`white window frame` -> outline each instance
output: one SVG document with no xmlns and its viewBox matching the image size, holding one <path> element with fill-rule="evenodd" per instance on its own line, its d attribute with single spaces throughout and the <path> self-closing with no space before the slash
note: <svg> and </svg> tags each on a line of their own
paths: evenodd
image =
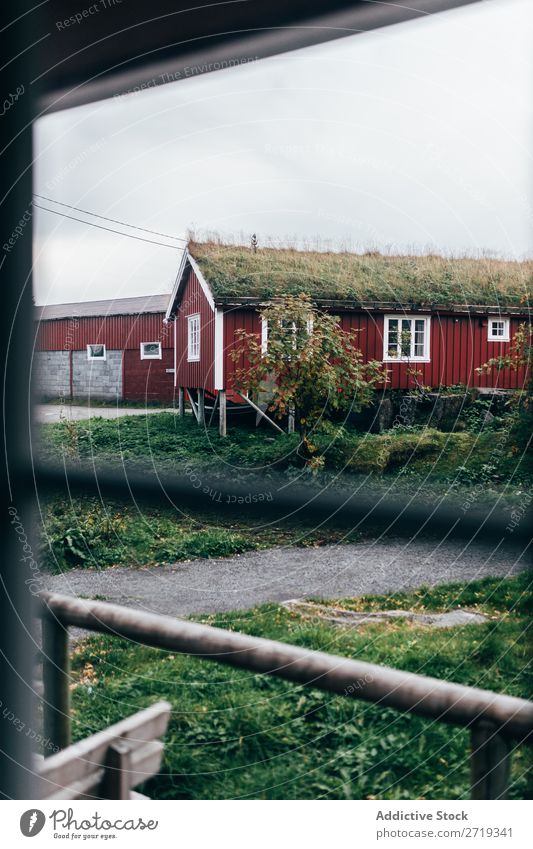
<svg viewBox="0 0 533 849">
<path fill-rule="evenodd" d="M 261 322 L 261 352 L 263 356 L 267 353 L 268 349 L 268 320 L 262 317 Z"/>
<path fill-rule="evenodd" d="M 383 353 L 383 362 L 430 362 L 430 337 L 431 317 L 424 315 L 398 313 L 384 316 Z M 401 322 L 407 320 L 412 322 L 411 329 L 411 334 L 410 355 L 406 355 L 399 353 L 396 355 L 389 354 L 389 327 L 392 320 L 398 321 L 399 333 L 401 335 Z M 414 321 L 424 321 L 424 351 L 423 355 L 414 355 Z M 398 348 L 401 344 L 399 335 Z"/>
<path fill-rule="evenodd" d="M 200 314 L 196 313 L 187 316 L 187 362 L 196 362 L 200 360 L 201 342 L 201 329 Z M 197 338 L 195 344 L 191 344 L 194 342 L 192 326 L 197 323 Z"/>
<path fill-rule="evenodd" d="M 510 318 L 496 315 L 488 316 L 488 341 L 495 342 L 506 342 L 510 341 Z M 493 330 L 493 323 L 496 322 L 503 324 L 503 335 L 494 335 Z"/>
<path fill-rule="evenodd" d="M 87 359 L 90 361 L 106 361 L 107 355 L 106 345 L 101 343 L 92 343 L 87 345 Z M 103 349 L 103 356 L 92 356 L 92 348 L 97 346 L 102 347 Z"/>
<path fill-rule="evenodd" d="M 161 341 L 153 341 L 151 342 L 140 342 L 140 360 L 161 360 L 162 356 Z M 144 350 L 145 345 L 158 345 L 158 352 L 155 354 L 146 354 Z"/>
<path fill-rule="evenodd" d="M 261 322 L 261 351 L 262 355 L 266 354 L 268 350 L 268 345 L 269 331 L 268 320 L 262 317 Z M 312 335 L 314 323 L 313 317 L 306 320 L 306 328 L 308 336 Z M 296 336 L 296 326 L 295 322 L 292 322 L 292 331 Z M 296 337 L 294 340 L 294 347 L 296 347 Z"/>
</svg>

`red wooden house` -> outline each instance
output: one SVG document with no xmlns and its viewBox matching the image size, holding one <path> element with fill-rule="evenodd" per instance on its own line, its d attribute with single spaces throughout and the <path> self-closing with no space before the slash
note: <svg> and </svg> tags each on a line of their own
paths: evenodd
<svg viewBox="0 0 533 849">
<path fill-rule="evenodd" d="M 89 398 L 104 400 L 157 401 L 172 402 L 174 395 L 174 343 L 172 329 L 164 319 L 168 301 L 168 294 L 36 307 L 36 330 L 32 377 L 37 394 L 43 398 L 56 399 Z"/>
<path fill-rule="evenodd" d="M 497 370 L 481 375 L 475 370 L 492 357 L 506 353 L 519 323 L 531 320 L 527 293 L 533 278 L 533 263 L 429 257 L 394 257 L 249 248 L 211 243 L 191 243 L 183 254 L 172 294 L 38 307 L 33 380 L 40 396 L 51 398 L 80 398 L 172 402 L 176 394 L 181 414 L 188 399 L 199 422 L 204 420 L 206 400 L 218 408 L 221 432 L 225 433 L 227 405 L 252 403 L 237 392 L 234 383 L 235 370 L 245 364 L 233 359 L 239 329 L 255 332 L 266 343 L 267 329 L 261 317 L 262 306 L 281 294 L 307 292 L 319 307 L 338 315 L 343 328 L 358 330 L 358 342 L 365 358 L 387 362 L 390 378 L 387 389 L 408 389 L 413 387 L 412 369 L 418 370 L 422 384 L 435 388 L 459 384 L 486 389 L 521 389 L 526 379 L 525 371 Z"/>
<path fill-rule="evenodd" d="M 318 306 L 339 316 L 343 329 L 357 329 L 360 348 L 366 358 L 387 362 L 390 376 L 389 389 L 407 389 L 413 387 L 412 368 L 418 370 L 422 384 L 435 388 L 459 384 L 482 389 L 518 389 L 524 386 L 525 371 L 497 370 L 481 375 L 475 370 L 491 358 L 507 352 L 513 335 L 522 322 L 531 320 L 526 291 L 532 278 L 532 264 L 491 260 L 450 260 L 439 257 L 386 257 L 379 255 L 325 254 L 269 249 L 264 250 L 207 243 L 189 245 L 183 256 L 165 318 L 174 325 L 175 370 L 174 376 L 181 412 L 187 396 L 199 421 L 203 421 L 206 395 L 219 405 L 221 432 L 225 432 L 226 401 L 243 404 L 246 400 L 236 392 L 233 380 L 236 369 L 244 364 L 233 361 L 237 332 L 243 328 L 266 338 L 267 329 L 261 319 L 261 305 L 278 294 L 308 292 Z"/>
</svg>

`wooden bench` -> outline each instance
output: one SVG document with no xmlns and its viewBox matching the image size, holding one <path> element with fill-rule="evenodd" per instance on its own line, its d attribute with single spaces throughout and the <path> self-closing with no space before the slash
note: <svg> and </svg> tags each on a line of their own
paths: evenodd
<svg viewBox="0 0 533 849">
<path fill-rule="evenodd" d="M 131 716 L 40 761 L 37 770 L 37 796 L 42 799 L 57 800 L 102 799 L 143 799 L 148 798 L 132 791 L 135 787 L 157 773 L 160 768 L 164 747 L 160 739 L 166 731 L 172 706 L 167 702 L 161 701 Z"/>
</svg>

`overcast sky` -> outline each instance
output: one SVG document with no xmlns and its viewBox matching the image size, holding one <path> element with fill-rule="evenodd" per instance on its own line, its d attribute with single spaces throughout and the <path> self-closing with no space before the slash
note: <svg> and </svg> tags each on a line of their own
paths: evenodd
<svg viewBox="0 0 533 849">
<path fill-rule="evenodd" d="M 531 157 L 533 54 L 533 4 L 528 0 L 490 0 L 461 9 L 257 62 L 49 116 L 37 123 L 35 191 L 52 199 L 171 236 L 183 237 L 188 228 L 226 235 L 257 232 L 260 243 L 290 237 L 331 247 L 456 253 L 488 251 L 507 256 L 533 255 Z M 163 244 L 155 245 L 118 235 L 39 210 L 35 210 L 35 284 L 37 303 L 55 303 L 170 291 L 180 259 L 180 242 L 121 227 L 38 199 L 42 205 Z"/>
</svg>

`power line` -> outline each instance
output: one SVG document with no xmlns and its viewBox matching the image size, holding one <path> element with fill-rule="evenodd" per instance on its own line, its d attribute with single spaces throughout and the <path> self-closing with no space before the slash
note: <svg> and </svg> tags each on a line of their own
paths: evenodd
<svg viewBox="0 0 533 849">
<path fill-rule="evenodd" d="M 118 231 L 93 222 L 83 220 L 60 211 L 47 208 L 33 202 L 33 206 L 37 208 L 78 222 L 90 226 L 109 232 L 136 240 L 151 244 L 169 248 L 173 250 L 182 250 L 182 246 L 178 246 L 170 245 L 155 241 L 131 234 Z"/>
<path fill-rule="evenodd" d="M 146 228 L 129 224 L 125 222 L 82 209 L 76 206 L 54 200 L 46 196 L 34 193 L 34 197 L 74 210 L 83 214 L 89 215 L 106 221 L 128 227 L 162 237 L 186 243 L 188 241 L 182 237 L 177 237 L 173 236 Z"/>
</svg>

